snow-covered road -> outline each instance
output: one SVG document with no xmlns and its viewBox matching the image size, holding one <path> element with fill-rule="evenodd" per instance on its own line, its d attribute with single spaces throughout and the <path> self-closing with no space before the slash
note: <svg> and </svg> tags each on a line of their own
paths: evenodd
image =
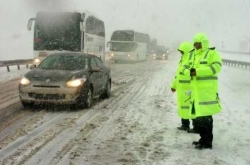
<svg viewBox="0 0 250 165">
<path fill-rule="evenodd" d="M 196 150 L 191 144 L 193 140 L 198 140 L 199 135 L 186 133 L 175 128 L 181 124 L 176 111 L 176 95 L 170 92 L 170 86 L 180 55 L 172 54 L 167 61 L 150 61 L 132 64 L 117 64 L 109 63 L 112 73 L 113 82 L 112 97 L 106 100 L 96 100 L 94 106 L 87 110 L 71 111 L 67 108 L 62 107 L 42 108 L 37 110 L 23 109 L 18 101 L 18 94 L 17 87 L 13 87 L 17 83 L 17 79 L 0 84 L 0 98 L 5 100 L 0 102 L 1 121 L 0 132 L 0 163 L 4 165 L 12 164 L 43 165 L 49 164 L 70 165 L 85 165 L 129 165 L 133 164 L 144 165 L 158 164 L 167 165 L 178 165 L 182 164 L 191 165 L 208 165 L 212 164 L 223 165 L 250 165 L 250 125 L 248 121 L 250 117 L 250 73 L 248 69 L 241 69 L 233 67 L 223 66 L 222 72 L 219 76 L 220 86 L 220 95 L 223 105 L 223 112 L 214 116 L 214 141 L 212 150 Z"/>
</svg>

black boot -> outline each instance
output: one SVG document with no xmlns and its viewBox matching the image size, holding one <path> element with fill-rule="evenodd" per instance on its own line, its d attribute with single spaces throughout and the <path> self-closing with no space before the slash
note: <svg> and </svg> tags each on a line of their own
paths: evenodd
<svg viewBox="0 0 250 165">
<path fill-rule="evenodd" d="M 193 140 L 192 145 L 195 145 L 196 146 L 200 144 L 199 141 L 194 141 Z"/>
<path fill-rule="evenodd" d="M 190 128 L 185 126 L 181 125 L 183 126 L 177 127 L 177 129 L 181 130 L 186 131 Z"/>
<path fill-rule="evenodd" d="M 189 133 L 193 133 L 198 134 L 199 132 L 194 129 L 188 129 L 187 132 Z"/>
<path fill-rule="evenodd" d="M 195 149 L 200 149 L 198 150 L 207 149 L 212 149 L 212 144 L 208 144 L 204 145 L 206 144 L 200 144 L 200 143 L 197 145 L 195 145 Z"/>
</svg>

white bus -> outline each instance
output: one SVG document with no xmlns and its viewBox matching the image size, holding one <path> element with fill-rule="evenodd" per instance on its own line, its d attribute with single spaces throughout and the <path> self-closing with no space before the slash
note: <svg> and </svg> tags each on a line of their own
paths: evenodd
<svg viewBox="0 0 250 165">
<path fill-rule="evenodd" d="M 118 30 L 114 31 L 111 37 L 111 41 L 108 42 L 108 45 L 110 48 L 109 56 L 111 60 L 114 60 L 115 62 L 120 61 L 145 61 L 147 58 L 149 53 L 150 39 L 149 35 L 147 34 L 137 32 L 133 30 Z"/>
<path fill-rule="evenodd" d="M 105 29 L 104 22 L 89 12 L 75 12 L 38 12 L 35 18 L 31 18 L 28 22 L 28 30 L 31 30 L 32 22 L 35 21 L 34 32 L 34 40 L 33 46 L 35 62 L 39 63 L 46 57 L 51 54 L 55 52 L 62 51 L 66 51 L 83 52 L 93 54 L 101 58 L 105 58 L 104 54 L 105 50 Z"/>
</svg>

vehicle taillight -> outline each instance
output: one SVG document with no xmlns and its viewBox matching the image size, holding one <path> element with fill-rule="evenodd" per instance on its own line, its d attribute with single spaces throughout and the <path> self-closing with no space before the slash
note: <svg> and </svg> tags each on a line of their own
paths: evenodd
<svg viewBox="0 0 250 165">
<path fill-rule="evenodd" d="M 35 43 L 36 42 L 40 42 L 42 40 L 39 38 L 34 38 Z"/>
</svg>

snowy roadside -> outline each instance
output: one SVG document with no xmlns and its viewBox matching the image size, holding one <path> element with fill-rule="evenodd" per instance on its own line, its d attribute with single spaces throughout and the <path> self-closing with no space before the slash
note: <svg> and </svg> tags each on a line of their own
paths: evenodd
<svg viewBox="0 0 250 165">
<path fill-rule="evenodd" d="M 232 52 L 233 53 L 227 52 L 219 51 L 221 55 L 221 56 L 223 59 L 232 60 L 246 62 L 250 62 L 250 53 L 248 54 L 244 53 L 240 53 Z"/>
<path fill-rule="evenodd" d="M 20 78 L 31 69 L 27 68 L 25 67 L 27 66 L 21 65 L 20 68 L 20 70 L 17 69 L 17 66 L 10 66 L 10 72 L 7 71 L 6 67 L 0 67 L 0 83 L 6 82 L 10 80 Z"/>
</svg>

